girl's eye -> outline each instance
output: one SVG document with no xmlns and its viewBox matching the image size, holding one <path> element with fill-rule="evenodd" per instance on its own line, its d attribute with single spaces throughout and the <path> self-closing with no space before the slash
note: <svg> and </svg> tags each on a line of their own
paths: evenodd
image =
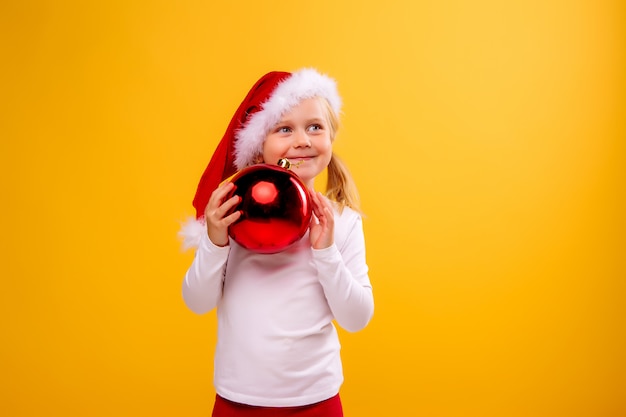
<svg viewBox="0 0 626 417">
<path fill-rule="evenodd" d="M 276 132 L 279 133 L 288 133 L 292 130 L 288 127 L 284 126 L 276 129 Z"/>
<path fill-rule="evenodd" d="M 314 124 L 310 126 L 309 125 L 309 130 L 312 131 L 318 131 L 323 129 L 323 127 L 319 124 Z"/>
</svg>

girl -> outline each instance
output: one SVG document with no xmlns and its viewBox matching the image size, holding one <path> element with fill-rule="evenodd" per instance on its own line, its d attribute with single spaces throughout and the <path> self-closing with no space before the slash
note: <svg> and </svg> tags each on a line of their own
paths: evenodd
<svg viewBox="0 0 626 417">
<path fill-rule="evenodd" d="M 237 110 L 200 181 L 194 200 L 197 217 L 182 228 L 186 247 L 197 247 L 195 257 L 184 279 L 182 292 L 185 303 L 194 313 L 203 314 L 217 307 L 218 329 L 214 381 L 217 394 L 212 416 L 318 416 L 331 417 L 343 415 L 339 392 L 343 379 L 339 340 L 333 321 L 348 331 L 358 331 L 367 325 L 373 315 L 373 297 L 365 256 L 365 245 L 361 218 L 358 211 L 356 189 L 346 169 L 332 151 L 341 103 L 334 80 L 311 69 L 304 69 L 293 73 L 271 72 L 262 77 L 252 88 Z M 228 213 L 239 202 L 240 196 L 226 197 L 235 185 L 224 180 L 240 169 L 256 163 L 276 163 L 281 157 L 292 161 L 292 169 L 311 191 L 313 214 L 308 232 L 295 244 L 276 254 L 259 254 L 245 249 L 229 238 L 228 227 L 240 217 L 240 212 Z M 328 168 L 327 197 L 313 190 L 315 177 Z"/>
</svg>

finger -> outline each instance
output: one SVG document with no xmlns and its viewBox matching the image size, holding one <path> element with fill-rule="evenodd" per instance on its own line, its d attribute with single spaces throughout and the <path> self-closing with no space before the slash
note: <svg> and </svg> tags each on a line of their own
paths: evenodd
<svg viewBox="0 0 626 417">
<path fill-rule="evenodd" d="M 205 209 L 205 218 L 215 218 L 220 219 L 240 201 L 240 196 L 235 195 L 225 201 L 223 201 L 228 194 L 234 190 L 234 184 L 231 183 L 221 186 L 213 192 Z"/>
<path fill-rule="evenodd" d="M 223 221 L 226 226 L 229 226 L 235 222 L 240 218 L 242 214 L 242 210 L 238 210 L 234 212 L 223 218 Z"/>
<path fill-rule="evenodd" d="M 218 207 L 221 204 L 223 199 L 236 188 L 235 184 L 231 182 L 226 182 L 222 184 L 212 193 L 208 204 L 214 207 Z"/>
<path fill-rule="evenodd" d="M 320 206 L 325 207 L 330 207 L 328 199 L 320 192 L 317 192 L 317 198 L 320 203 Z"/>
<path fill-rule="evenodd" d="M 241 202 L 242 198 L 237 195 L 235 195 L 230 198 L 221 204 L 217 210 L 216 209 L 215 214 L 219 216 L 221 218 L 225 216 L 227 214 L 237 205 Z"/>
<path fill-rule="evenodd" d="M 331 208 L 327 206 L 324 210 L 324 219 L 325 225 L 326 225 L 331 228 L 334 226 L 334 214 Z"/>
<path fill-rule="evenodd" d="M 322 214 L 322 203 L 320 200 L 318 193 L 315 192 L 311 194 L 313 204 L 312 206 L 313 212 L 316 217 L 320 217 Z"/>
<path fill-rule="evenodd" d="M 315 209 L 315 213 L 318 218 L 322 219 L 332 215 L 332 211 L 328 201 L 320 192 L 316 197 L 316 200 L 318 203 Z"/>
<path fill-rule="evenodd" d="M 324 213 L 330 218 L 334 218 L 334 212 L 333 207 L 331 203 L 327 198 L 320 194 L 320 200 L 321 200 Z"/>
</svg>

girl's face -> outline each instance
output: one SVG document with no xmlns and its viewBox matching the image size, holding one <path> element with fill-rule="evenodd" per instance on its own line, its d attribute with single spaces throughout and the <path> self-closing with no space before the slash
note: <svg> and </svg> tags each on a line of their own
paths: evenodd
<svg viewBox="0 0 626 417">
<path fill-rule="evenodd" d="M 332 143 L 330 127 L 324 107 L 320 99 L 313 98 L 302 101 L 288 112 L 282 116 L 281 120 L 270 130 L 264 142 L 262 157 L 264 162 L 272 164 L 277 163 L 280 158 L 287 158 L 291 163 L 291 170 L 298 175 L 308 188 L 313 189 L 314 178 L 328 166 L 332 155 Z"/>
</svg>

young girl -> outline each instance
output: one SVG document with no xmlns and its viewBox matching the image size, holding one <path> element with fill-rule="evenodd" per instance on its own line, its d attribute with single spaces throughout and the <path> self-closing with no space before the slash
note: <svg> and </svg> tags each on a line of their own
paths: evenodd
<svg viewBox="0 0 626 417">
<path fill-rule="evenodd" d="M 333 321 L 351 333 L 367 326 L 373 314 L 373 296 L 366 263 L 364 237 L 361 218 L 358 212 L 356 189 L 346 169 L 332 151 L 341 104 L 334 80 L 311 69 L 304 69 L 293 73 L 271 72 L 262 77 L 252 88 L 237 110 L 200 181 L 194 201 L 197 217 L 182 228 L 185 245 L 197 247 L 195 257 L 184 279 L 182 292 L 185 303 L 194 313 L 203 314 L 217 307 L 218 329 L 214 381 L 217 393 L 212 416 L 318 416 L 331 417 L 343 415 L 339 392 L 343 379 L 339 340 Z M 311 191 L 313 216 L 307 233 L 295 244 L 276 254 L 260 254 L 245 249 L 229 238 L 228 227 L 240 218 L 241 212 L 227 213 L 241 201 L 238 195 L 225 199 L 235 185 L 225 179 L 244 167 L 261 162 L 275 164 L 281 158 L 287 158 L 292 164 L 291 168 Z M 327 197 L 313 190 L 315 178 L 328 167 Z"/>
</svg>

